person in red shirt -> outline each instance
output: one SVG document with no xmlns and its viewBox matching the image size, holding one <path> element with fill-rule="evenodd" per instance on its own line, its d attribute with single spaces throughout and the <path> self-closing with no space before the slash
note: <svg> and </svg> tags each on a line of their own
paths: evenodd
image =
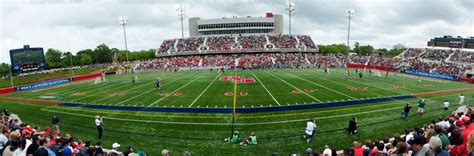
<svg viewBox="0 0 474 156">
<path fill-rule="evenodd" d="M 450 140 L 452 145 L 453 145 L 449 151 L 450 156 L 467 156 L 466 144 L 462 142 L 464 141 L 463 136 L 462 137 L 460 131 L 454 130 L 456 131 L 451 132 L 451 135 Z"/>
<path fill-rule="evenodd" d="M 363 148 L 361 147 L 359 142 L 358 141 L 354 141 L 353 144 L 353 146 L 354 156 L 363 156 Z"/>
</svg>

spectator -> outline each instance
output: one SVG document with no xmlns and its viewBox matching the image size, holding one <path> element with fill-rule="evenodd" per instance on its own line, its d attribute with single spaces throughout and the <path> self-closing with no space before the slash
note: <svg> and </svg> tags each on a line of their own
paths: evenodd
<svg viewBox="0 0 474 156">
<path fill-rule="evenodd" d="M 12 156 L 14 151 L 18 149 L 20 145 L 20 133 L 18 131 L 14 131 L 10 133 L 9 139 L 8 143 L 4 147 L 2 156 Z"/>
<path fill-rule="evenodd" d="M 436 124 L 435 128 L 434 128 L 438 138 L 439 139 L 442 141 L 442 146 L 441 146 L 443 150 L 446 149 L 447 146 L 450 145 L 450 142 L 447 136 L 444 132 L 444 129 L 437 125 Z"/>
<path fill-rule="evenodd" d="M 128 147 L 123 153 L 124 156 L 128 156 L 130 154 L 134 152 L 133 147 L 134 146 L 130 145 Z"/>
<path fill-rule="evenodd" d="M 331 156 L 332 155 L 332 151 L 329 147 L 329 145 L 324 145 L 323 156 Z"/>
<path fill-rule="evenodd" d="M 94 156 L 104 156 L 104 152 L 103 151 L 101 142 L 97 142 L 94 147 L 94 152 L 95 150 Z"/>
<path fill-rule="evenodd" d="M 361 156 L 365 155 L 363 153 L 363 148 L 361 147 L 359 142 L 357 141 L 355 141 L 352 143 L 353 147 L 352 149 L 354 154 L 353 156 Z"/>
<path fill-rule="evenodd" d="M 39 139 L 40 141 L 39 135 L 34 135 L 32 138 L 32 142 L 28 148 L 26 152 L 26 156 L 33 156 L 36 152 L 38 149 L 40 145 L 39 144 Z"/>
<path fill-rule="evenodd" d="M 450 149 L 449 150 L 449 155 L 454 156 L 467 156 L 466 144 L 463 144 L 463 138 L 459 130 L 456 130 L 451 132 L 450 141 L 452 144 Z"/>
<path fill-rule="evenodd" d="M 466 145 L 466 149 L 469 156 L 474 155 L 474 131 L 471 131 L 469 135 L 467 144 Z"/>
<path fill-rule="evenodd" d="M 118 156 L 122 155 L 122 153 L 118 151 L 121 145 L 117 143 L 113 143 L 112 145 L 112 149 L 108 152 L 107 156 Z"/>
<path fill-rule="evenodd" d="M 425 143 L 425 140 L 423 136 L 418 136 L 413 139 L 409 141 L 408 142 L 410 146 L 412 151 L 412 155 L 416 156 L 421 155 L 423 154 L 424 156 L 423 147 Z"/>
<path fill-rule="evenodd" d="M 161 153 L 162 155 L 163 156 L 169 156 L 169 151 L 167 149 L 163 149 Z"/>
<path fill-rule="evenodd" d="M 449 153 L 445 150 L 443 148 L 442 142 L 440 138 L 436 136 L 435 136 L 431 138 L 429 143 L 430 149 L 434 152 L 432 153 L 436 156 L 449 156 Z"/>
<path fill-rule="evenodd" d="M 2 125 L 1 127 L 0 125 L 0 130 L 2 133 L 0 135 L 0 153 L 2 153 L 1 148 L 2 150 L 4 146 L 7 145 L 8 140 L 7 136 L 8 136 L 10 132 L 9 129 Z"/>
<path fill-rule="evenodd" d="M 409 154 L 408 151 L 408 147 L 406 143 L 404 142 L 398 142 L 396 147 L 395 149 L 391 149 L 393 150 L 388 152 L 393 154 L 390 155 L 392 156 L 407 156 Z"/>
</svg>

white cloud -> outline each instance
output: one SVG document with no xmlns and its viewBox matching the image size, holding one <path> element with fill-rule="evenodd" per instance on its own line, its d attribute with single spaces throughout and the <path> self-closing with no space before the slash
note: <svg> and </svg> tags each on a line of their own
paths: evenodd
<svg viewBox="0 0 474 156">
<path fill-rule="evenodd" d="M 163 39 L 175 38 L 180 37 L 181 31 L 176 9 L 182 3 L 186 8 L 186 17 L 215 18 L 237 16 L 264 16 L 265 12 L 284 14 L 284 0 L 271 0 L 267 1 L 247 0 L 139 0 L 135 1 L 121 0 L 0 0 L 0 62 L 9 62 L 8 50 L 22 47 L 25 43 L 34 47 L 55 48 L 65 51 L 76 51 L 84 49 L 92 49 L 103 43 L 115 48 L 124 49 L 123 33 L 118 21 L 119 16 L 128 15 L 129 21 L 127 28 L 127 34 L 128 46 L 130 50 L 137 50 L 155 48 L 159 47 Z M 296 13 L 293 19 L 293 32 L 299 34 L 309 34 L 317 44 L 346 43 L 347 27 L 347 19 L 344 15 L 344 10 L 349 8 L 356 9 L 356 15 L 351 23 L 351 44 L 357 41 L 363 44 L 371 44 L 378 48 L 383 47 L 388 48 L 397 43 L 405 43 L 409 46 L 418 47 L 425 46 L 427 41 L 432 37 L 445 35 L 460 36 L 474 36 L 474 1 L 460 1 L 448 2 L 441 0 L 355 0 L 296 0 Z M 188 36 L 187 25 L 187 20 L 185 20 L 185 35 Z M 288 20 L 286 14 L 284 27 L 288 26 Z"/>
</svg>

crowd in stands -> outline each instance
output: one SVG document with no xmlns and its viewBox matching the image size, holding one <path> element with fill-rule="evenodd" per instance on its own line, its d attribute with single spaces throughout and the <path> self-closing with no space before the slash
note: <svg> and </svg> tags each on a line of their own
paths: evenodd
<svg viewBox="0 0 474 156">
<path fill-rule="evenodd" d="M 205 51 L 222 51 L 224 52 L 232 50 L 264 50 L 264 48 L 268 48 L 273 49 L 273 48 L 284 49 L 292 49 L 301 48 L 303 44 L 310 49 L 316 49 L 316 46 L 310 37 L 304 35 L 300 36 L 298 35 L 294 36 L 288 35 L 246 35 L 242 36 L 218 36 L 198 37 L 194 37 L 182 39 L 175 39 L 167 40 L 163 41 L 163 42 L 158 50 L 159 53 L 176 52 L 182 53 L 183 52 L 198 52 L 198 50 Z M 300 41 L 300 45 L 296 45 L 298 44 L 297 37 Z M 274 45 L 274 47 L 270 47 L 267 45 Z M 176 40 L 177 41 L 176 48 L 175 45 Z M 268 37 L 268 43 L 266 37 Z M 237 38 L 237 41 L 234 39 Z"/>
<path fill-rule="evenodd" d="M 206 45 L 208 46 L 208 50 L 229 51 L 227 50 L 229 50 L 236 47 L 236 43 L 235 42 L 234 37 L 230 36 L 219 36 L 215 37 L 210 37 L 207 39 L 207 43 Z"/>
<path fill-rule="evenodd" d="M 310 36 L 304 35 L 300 36 L 297 36 L 300 42 L 300 44 L 301 42 L 303 46 L 304 45 L 309 48 L 314 49 L 316 48 L 316 46 L 312 40 Z"/>
<path fill-rule="evenodd" d="M 200 37 L 191 37 L 193 38 L 182 39 L 178 39 L 177 50 L 180 52 L 191 51 L 195 51 L 203 44 L 204 40 L 204 38 Z"/>
<path fill-rule="evenodd" d="M 36 125 L 31 125 L 21 121 L 17 115 L 11 114 L 5 109 L 2 112 L 2 118 L 0 121 L 0 155 L 5 156 L 107 156 L 127 156 L 132 153 L 134 153 L 132 145 L 125 148 L 123 152 L 119 152 L 121 144 L 113 143 L 112 146 L 103 148 L 101 141 L 93 144 L 89 141 L 82 141 L 72 135 L 67 133 L 63 135 L 60 133 L 58 128 L 52 129 L 48 127 L 43 129 Z M 104 149 L 109 148 L 110 150 Z"/>
<path fill-rule="evenodd" d="M 450 61 L 455 61 L 463 63 L 474 63 L 474 52 L 467 52 L 461 51 L 463 52 L 453 52 L 455 53 L 451 56 Z"/>
<path fill-rule="evenodd" d="M 426 59 L 438 61 L 442 61 L 448 57 L 452 52 L 453 51 L 443 50 L 431 49 L 427 49 L 426 52 L 421 54 L 420 57 Z"/>
<path fill-rule="evenodd" d="M 273 36 L 268 36 L 270 42 L 274 44 L 275 48 L 296 48 L 297 40 L 296 41 L 295 36 L 285 35 L 277 35 Z"/>
</svg>

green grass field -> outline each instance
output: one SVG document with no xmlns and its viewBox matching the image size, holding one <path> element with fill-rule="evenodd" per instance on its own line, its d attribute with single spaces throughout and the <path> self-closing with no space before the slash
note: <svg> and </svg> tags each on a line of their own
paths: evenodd
<svg viewBox="0 0 474 156">
<path fill-rule="evenodd" d="M 123 145 L 133 144 L 136 149 L 155 155 L 165 148 L 169 149 L 174 156 L 180 154 L 185 150 L 189 150 L 195 155 L 269 155 L 274 149 L 284 156 L 293 150 L 302 153 L 307 146 L 302 138 L 306 122 L 310 118 L 316 118 L 318 127 L 313 143 L 308 146 L 320 152 L 325 143 L 340 149 L 348 147 L 353 140 L 363 140 L 368 139 L 379 140 L 386 136 L 392 136 L 397 132 L 402 132 L 403 128 L 411 128 L 422 125 L 449 113 L 441 109 L 443 100 L 451 101 L 451 111 L 456 109 L 459 93 L 465 93 L 467 104 L 472 104 L 473 90 L 425 96 L 427 104 L 424 117 L 411 116 L 407 122 L 399 119 L 403 105 L 408 102 L 414 104 L 411 115 L 415 115 L 418 98 L 340 107 L 291 111 L 252 113 L 236 113 L 235 129 L 240 131 L 243 138 L 256 131 L 259 142 L 257 146 L 242 146 L 224 143 L 223 139 L 231 133 L 231 113 L 177 113 L 101 110 L 12 101 L 0 98 L 1 107 L 9 109 L 12 113 L 19 114 L 22 119 L 33 125 L 50 126 L 50 117 L 57 113 L 61 120 L 61 129 L 82 139 L 95 141 L 97 136 L 93 118 L 97 115 L 104 115 L 105 139 L 105 149 L 117 141 Z M 207 71 L 185 72 L 154 72 L 137 74 L 140 82 L 134 85 L 129 75 L 119 75 L 107 76 L 107 82 L 94 84 L 94 80 L 90 80 L 37 90 L 20 92 L 0 96 L 30 99 L 41 99 L 41 96 L 61 96 L 65 98 L 55 100 L 65 102 L 72 102 L 88 104 L 125 106 L 215 108 L 233 108 L 233 97 L 224 94 L 233 94 L 234 82 L 221 80 L 222 77 L 236 75 L 241 78 L 249 78 L 255 82 L 237 84 L 237 92 L 247 92 L 236 95 L 236 108 L 274 107 L 310 103 L 322 103 L 334 101 L 344 101 L 402 95 L 467 88 L 472 88 L 472 85 L 450 81 L 422 78 L 421 84 L 417 77 L 401 74 L 390 73 L 388 77 L 371 76 L 366 72 L 363 78 L 356 77 L 354 68 L 350 70 L 353 75 L 347 80 L 344 76 L 345 69 L 332 69 L 330 74 L 324 74 L 322 69 L 281 69 L 276 71 L 268 70 L 243 71 L 219 73 Z M 359 120 L 359 133 L 354 136 L 347 136 L 345 130 L 348 122 L 355 115 Z M 155 89 L 154 82 L 158 76 L 161 80 L 162 86 L 160 90 Z"/>
</svg>

